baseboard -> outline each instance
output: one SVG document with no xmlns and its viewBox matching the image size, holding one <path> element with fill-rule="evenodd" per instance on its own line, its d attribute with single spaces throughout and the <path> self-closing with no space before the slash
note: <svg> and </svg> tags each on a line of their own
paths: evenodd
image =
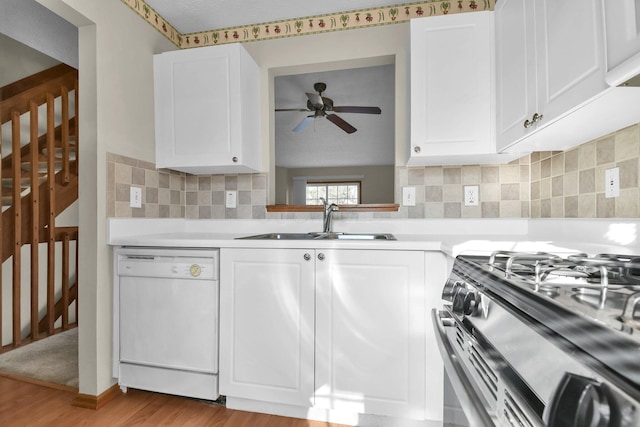
<svg viewBox="0 0 640 427">
<path fill-rule="evenodd" d="M 102 407 L 108 403 L 116 397 L 121 394 L 118 384 L 114 384 L 114 385 L 99 395 L 97 396 L 79 393 L 76 396 L 70 405 L 89 409 L 98 409 Z"/>
<path fill-rule="evenodd" d="M 58 390 L 69 392 L 77 392 L 78 388 L 74 386 L 69 386 L 61 384 L 53 383 L 40 380 L 3 372 L 0 372 L 0 376 L 11 379 L 23 382 L 46 387 Z"/>
<path fill-rule="evenodd" d="M 337 424 L 347 426 L 370 427 L 443 427 L 442 421 L 430 420 L 418 420 L 381 415 L 366 414 L 317 408 L 275 403 L 226 396 L 226 407 L 230 409 L 303 419 L 315 421 L 321 424 Z"/>
</svg>

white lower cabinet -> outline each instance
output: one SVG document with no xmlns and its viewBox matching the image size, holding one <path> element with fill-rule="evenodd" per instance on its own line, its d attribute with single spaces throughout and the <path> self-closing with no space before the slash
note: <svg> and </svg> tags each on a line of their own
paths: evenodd
<svg viewBox="0 0 640 427">
<path fill-rule="evenodd" d="M 425 343 L 424 252 L 384 251 L 326 250 L 324 262 L 317 262 L 316 271 L 317 284 L 316 295 L 316 340 L 315 405 L 333 410 L 420 419 L 425 417 Z"/>
<path fill-rule="evenodd" d="M 314 383 L 314 294 L 315 290 L 313 250 L 293 249 L 274 250 L 266 249 L 221 249 L 220 304 L 220 394 L 262 401 L 304 406 L 309 406 L 313 403 Z"/>
<path fill-rule="evenodd" d="M 425 419 L 426 342 L 425 255 L 420 251 L 291 249 L 221 249 L 220 393 L 229 397 L 300 406 L 323 410 L 418 419 Z"/>
</svg>

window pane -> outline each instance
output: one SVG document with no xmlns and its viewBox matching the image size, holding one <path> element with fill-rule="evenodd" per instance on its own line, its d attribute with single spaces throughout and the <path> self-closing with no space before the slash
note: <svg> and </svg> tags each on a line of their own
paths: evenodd
<svg viewBox="0 0 640 427">
<path fill-rule="evenodd" d="M 325 185 L 318 185 L 318 191 L 317 198 L 319 199 L 321 197 L 326 199 L 327 195 L 327 189 Z M 321 203 L 318 199 L 319 205 Z"/>
<path fill-rule="evenodd" d="M 339 204 L 338 199 L 338 186 L 336 185 L 331 185 L 327 187 L 328 197 L 328 203 L 335 203 Z"/>
<path fill-rule="evenodd" d="M 313 186 L 307 186 L 307 194 L 306 199 L 308 200 L 312 200 L 317 198 L 317 187 Z"/>
<path fill-rule="evenodd" d="M 358 194 L 358 189 L 357 185 L 349 185 L 348 188 L 348 195 L 349 199 L 356 200 L 357 202 Z"/>
</svg>

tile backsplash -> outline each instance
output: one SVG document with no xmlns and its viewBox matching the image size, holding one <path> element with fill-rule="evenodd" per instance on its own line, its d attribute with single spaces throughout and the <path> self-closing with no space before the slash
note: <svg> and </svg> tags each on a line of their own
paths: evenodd
<svg viewBox="0 0 640 427">
<path fill-rule="evenodd" d="M 530 172 L 529 155 L 505 165 L 484 165 L 438 166 L 399 168 L 399 187 L 407 186 L 416 188 L 416 207 L 407 207 L 407 218 L 472 218 L 529 217 L 529 176 Z M 479 206 L 465 206 L 463 202 L 464 189 L 465 185 L 474 185 L 479 187 Z"/>
<path fill-rule="evenodd" d="M 636 124 L 566 151 L 550 152 L 536 152 L 504 165 L 478 165 L 403 167 L 396 167 L 396 200 L 401 200 L 401 188 L 408 186 L 416 188 L 416 206 L 404 207 L 393 213 L 339 213 L 337 217 L 348 218 L 390 217 L 395 218 L 635 218 L 640 217 L 640 124 Z M 114 217 L 181 218 L 198 219 L 261 219 L 266 218 L 303 219 L 319 215 L 309 213 L 266 213 L 268 180 L 267 173 L 198 176 L 162 169 L 156 169 L 154 164 L 110 153 L 107 157 L 107 216 Z M 618 166 L 620 177 L 620 197 L 605 198 L 605 170 Z M 463 197 L 465 185 L 478 185 L 480 202 L 478 206 L 464 206 Z M 129 208 L 129 195 L 131 186 L 142 188 L 142 208 Z M 225 190 L 237 190 L 237 209 L 225 208 Z"/>
<path fill-rule="evenodd" d="M 112 217 L 181 218 L 200 219 L 256 219 L 265 218 L 267 186 L 266 174 L 214 175 L 197 176 L 164 169 L 156 169 L 154 164 L 114 154 L 108 152 L 107 159 L 107 216 Z M 129 207 L 130 187 L 142 188 L 142 208 Z M 225 209 L 225 190 L 237 190 L 237 209 Z"/>
<path fill-rule="evenodd" d="M 563 152 L 540 152 L 531 154 L 531 218 L 636 218 L 640 216 L 639 203 L 639 178 L 638 174 L 640 153 L 640 123 Z M 620 185 L 620 196 L 615 198 L 605 198 L 605 170 L 619 167 Z"/>
</svg>

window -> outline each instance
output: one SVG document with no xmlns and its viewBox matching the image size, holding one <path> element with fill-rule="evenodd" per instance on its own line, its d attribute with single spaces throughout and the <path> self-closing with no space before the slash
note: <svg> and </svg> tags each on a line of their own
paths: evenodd
<svg viewBox="0 0 640 427">
<path fill-rule="evenodd" d="M 306 186 L 306 205 L 322 205 L 321 197 L 325 199 L 329 204 L 334 203 L 341 205 L 353 205 L 360 204 L 360 190 L 361 182 L 308 182 Z"/>
</svg>

